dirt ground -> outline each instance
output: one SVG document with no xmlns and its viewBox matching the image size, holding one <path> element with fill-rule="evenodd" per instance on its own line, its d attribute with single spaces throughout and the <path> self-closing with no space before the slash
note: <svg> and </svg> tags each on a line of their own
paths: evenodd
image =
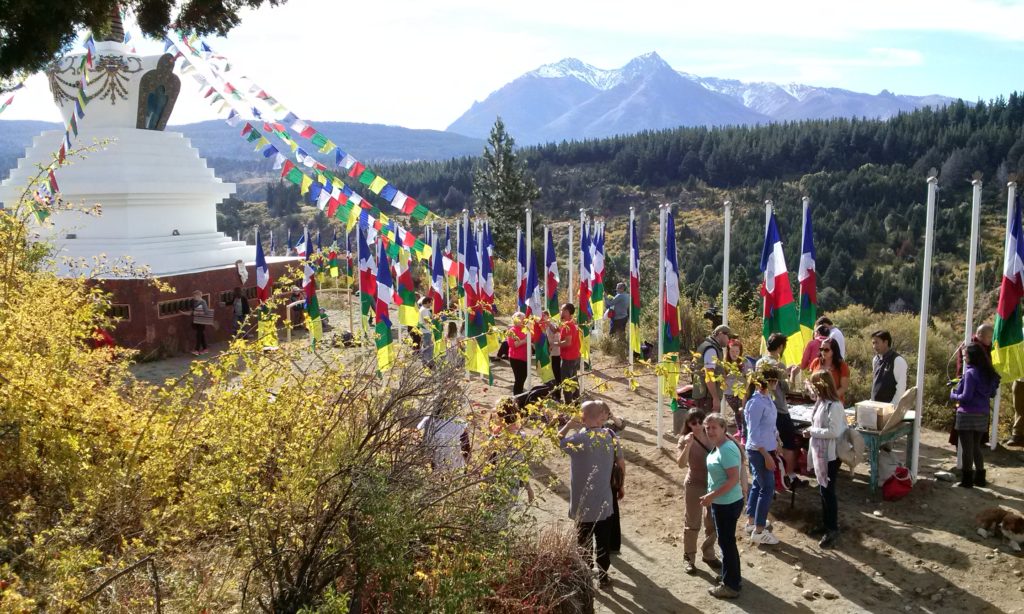
<svg viewBox="0 0 1024 614">
<path fill-rule="evenodd" d="M 1024 612 L 1024 559 L 995 538 L 983 539 L 975 533 L 974 516 L 980 509 L 1001 505 L 1024 512 L 1024 450 L 1001 448 L 986 455 L 990 487 L 968 491 L 934 479 L 935 472 L 950 467 L 954 456 L 944 433 L 927 430 L 922 434 L 920 477 L 911 494 L 899 502 L 883 502 L 880 492 L 869 493 L 866 464 L 861 464 L 852 479 L 844 467 L 839 485 L 841 539 L 834 550 L 821 550 L 806 531 L 820 522 L 820 500 L 814 488 L 800 490 L 791 507 L 789 493 L 776 497 L 771 516 L 780 545 L 756 546 L 740 539 L 743 591 L 736 601 L 718 601 L 705 592 L 714 582 L 714 572 L 699 563 L 696 577 L 682 573 L 683 473 L 674 462 L 675 437 L 666 434 L 658 451 L 655 415 L 656 381 L 653 376 L 641 377 L 639 390 L 631 392 L 623 375 L 623 360 L 597 356 L 593 375 L 585 379 L 586 395 L 605 399 L 627 425 L 622 434 L 627 463 L 626 495 L 621 504 L 623 549 L 612 561 L 613 588 L 598 593 L 597 611 L 614 613 L 665 612 Z M 549 460 L 535 469 L 535 488 L 540 496 L 534 513 L 539 524 L 568 522 L 568 462 L 556 450 Z M 471 398 L 486 407 L 511 390 L 512 374 L 506 361 L 493 361 L 494 386 L 470 382 Z M 136 365 L 137 376 L 156 382 L 185 373 L 193 356 Z M 609 385 L 601 393 L 594 392 L 598 378 Z M 667 408 L 663 416 L 666 433 L 672 428 Z"/>
</svg>

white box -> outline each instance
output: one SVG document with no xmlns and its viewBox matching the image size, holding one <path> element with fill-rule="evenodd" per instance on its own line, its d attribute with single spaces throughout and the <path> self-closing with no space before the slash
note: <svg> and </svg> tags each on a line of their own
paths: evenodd
<svg viewBox="0 0 1024 614">
<path fill-rule="evenodd" d="M 861 428 L 874 431 L 881 430 L 883 416 L 893 413 L 894 407 L 892 403 L 888 403 L 872 401 L 862 401 L 855 404 L 857 425 Z"/>
</svg>

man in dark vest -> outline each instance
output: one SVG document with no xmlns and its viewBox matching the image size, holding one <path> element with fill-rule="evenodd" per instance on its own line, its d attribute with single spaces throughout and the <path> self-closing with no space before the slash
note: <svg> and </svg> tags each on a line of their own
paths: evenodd
<svg viewBox="0 0 1024 614">
<path fill-rule="evenodd" d="M 716 380 L 721 379 L 723 371 L 721 364 L 724 357 L 724 348 L 731 338 L 735 338 L 730 328 L 725 325 L 719 325 L 712 332 L 697 348 L 697 353 L 703 369 L 704 393 L 701 397 L 695 394 L 694 399 L 699 407 L 707 411 L 720 411 L 722 398 L 721 383 Z M 695 391 L 699 389 L 696 385 Z"/>
<path fill-rule="evenodd" d="M 908 367 L 905 359 L 892 348 L 892 336 L 887 330 L 879 330 L 872 333 L 871 340 L 875 355 L 873 359 L 873 376 L 871 396 L 871 400 L 896 404 L 906 391 L 906 383 Z"/>
</svg>

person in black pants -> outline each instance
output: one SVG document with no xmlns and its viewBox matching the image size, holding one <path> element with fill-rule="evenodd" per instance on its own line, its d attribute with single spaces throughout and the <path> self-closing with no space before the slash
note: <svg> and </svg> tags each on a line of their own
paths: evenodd
<svg viewBox="0 0 1024 614">
<path fill-rule="evenodd" d="M 739 480 L 742 455 L 738 446 L 726 436 L 726 422 L 720 413 L 713 413 L 705 417 L 704 426 L 707 437 L 715 447 L 706 459 L 708 478 L 708 493 L 700 498 L 701 506 L 711 507 L 717 533 L 718 544 L 722 554 L 722 583 L 710 589 L 709 593 L 716 598 L 731 599 L 739 596 L 742 582 L 740 558 L 736 540 L 737 523 L 743 511 L 743 495 Z"/>
<path fill-rule="evenodd" d="M 204 299 L 201 291 L 197 290 L 193 292 L 193 326 L 196 336 L 196 341 L 195 348 L 191 353 L 196 356 L 208 353 L 208 348 L 205 336 L 205 326 L 203 319 L 209 317 L 209 307 Z"/>
<path fill-rule="evenodd" d="M 517 398 L 524 392 L 528 372 L 527 355 L 527 336 L 524 325 L 525 315 L 521 312 L 516 312 L 512 317 L 513 326 L 509 328 L 507 340 L 509 349 L 509 359 L 514 378 L 513 391 L 513 396 Z"/>
</svg>

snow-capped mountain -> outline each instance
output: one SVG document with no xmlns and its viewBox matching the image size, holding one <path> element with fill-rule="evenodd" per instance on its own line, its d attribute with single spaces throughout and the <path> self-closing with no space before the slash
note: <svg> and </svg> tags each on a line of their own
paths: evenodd
<svg viewBox="0 0 1024 614">
<path fill-rule="evenodd" d="M 948 97 L 895 95 L 885 90 L 875 95 L 834 88 L 823 88 L 799 84 L 782 84 L 702 77 L 673 69 L 655 52 L 636 57 L 619 69 L 600 69 L 571 57 L 526 73 L 478 102 L 448 127 L 448 131 L 476 137 L 486 137 L 496 116 L 501 116 L 518 143 L 527 144 L 568 139 L 594 138 L 640 131 L 682 126 L 746 124 L 839 117 L 889 118 L 902 111 L 910 111 L 927 105 L 939 106 L 954 100 Z"/>
</svg>

